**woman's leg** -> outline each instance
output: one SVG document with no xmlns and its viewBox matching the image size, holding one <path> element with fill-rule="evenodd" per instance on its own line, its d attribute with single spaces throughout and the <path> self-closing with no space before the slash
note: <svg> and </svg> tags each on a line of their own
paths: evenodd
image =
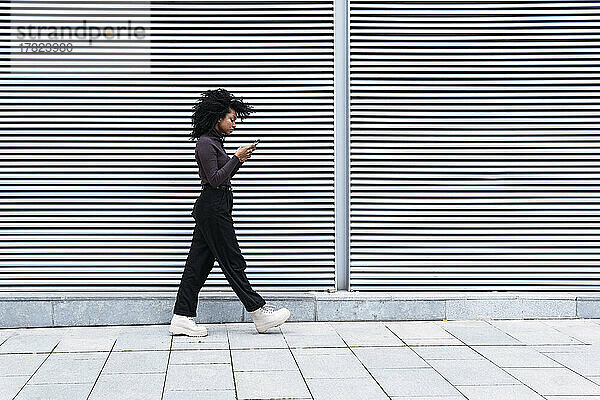
<svg viewBox="0 0 600 400">
<path fill-rule="evenodd" d="M 221 211 L 208 213 L 201 219 L 202 231 L 205 236 L 206 243 L 216 258 L 226 278 L 248 312 L 253 312 L 267 303 L 257 292 L 253 290 L 249 282 L 245 273 L 246 263 L 239 247 L 235 232 L 231 215 Z"/>
<path fill-rule="evenodd" d="M 200 225 L 197 221 L 193 233 L 192 243 L 187 258 L 185 267 L 179 287 L 174 308 L 174 314 L 186 316 L 195 317 L 196 313 L 199 293 L 213 267 L 215 259 L 203 236 Z"/>
</svg>

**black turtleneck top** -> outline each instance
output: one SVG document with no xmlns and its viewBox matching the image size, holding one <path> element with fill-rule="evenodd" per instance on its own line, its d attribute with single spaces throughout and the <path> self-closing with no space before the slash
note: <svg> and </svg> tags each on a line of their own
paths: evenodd
<svg viewBox="0 0 600 400">
<path fill-rule="evenodd" d="M 213 127 L 210 131 L 198 138 L 195 150 L 195 158 L 199 168 L 199 174 L 202 185 L 207 183 L 214 187 L 224 185 L 231 186 L 230 178 L 234 176 L 242 164 L 239 158 L 235 155 L 229 157 L 225 151 L 224 146 L 225 135 L 221 134 Z"/>
</svg>

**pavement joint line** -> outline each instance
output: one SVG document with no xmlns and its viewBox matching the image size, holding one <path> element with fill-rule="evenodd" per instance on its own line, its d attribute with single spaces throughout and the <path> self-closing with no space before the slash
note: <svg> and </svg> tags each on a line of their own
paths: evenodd
<svg viewBox="0 0 600 400">
<path fill-rule="evenodd" d="M 76 350 L 72 351 L 55 351 L 52 353 L 57 354 L 74 354 L 72 353 L 78 354 L 97 353 L 108 353 L 111 351 L 109 350 L 88 350 L 90 351 L 84 350 Z"/>
<path fill-rule="evenodd" d="M 584 345 L 588 344 L 578 339 L 556 329 L 551 326 L 547 325 L 547 326 L 561 334 L 566 336 L 579 342 L 580 343 L 572 343 L 568 345 L 579 345 L 577 346 Z M 495 328 L 500 330 L 504 333 L 512 337 L 522 343 L 523 343 L 522 341 L 497 327 Z M 536 344 L 524 343 L 527 346 L 538 346 L 541 344 Z M 549 345 L 556 345 L 554 344 L 546 344 Z"/>
<path fill-rule="evenodd" d="M 3 340 L 2 341 L 0 344 L 0 346 L 1 346 L 12 337 L 16 335 L 16 333 L 12 333 L 14 334 L 10 335 Z"/>
<path fill-rule="evenodd" d="M 503 371 L 512 377 L 517 381 L 537 394 L 544 399 L 547 399 L 543 395 L 532 388 L 528 385 L 523 382 L 500 366 L 475 349 L 470 345 L 465 342 L 452 333 L 453 332 L 445 331 L 454 337 L 461 342 L 470 349 L 478 354 L 501 370 Z M 513 338 L 519 343 L 524 343 L 519 340 L 506 332 L 495 326 L 490 323 L 486 320 L 490 326 L 499 331 Z M 460 392 L 463 396 L 468 397 L 464 393 Z M 499 345 L 502 346 L 508 346 L 506 345 Z M 488 346 L 493 346 L 492 344 Z M 461 391 L 458 388 L 456 389 Z"/>
<path fill-rule="evenodd" d="M 169 353 L 167 357 L 167 363 L 165 371 L 165 375 L 163 383 L 163 386 L 161 394 L 161 400 L 163 400 L 166 387 L 166 382 L 170 363 L 170 359 L 172 351 L 173 340 L 173 336 L 171 336 L 170 339 L 170 344 Z"/>
<path fill-rule="evenodd" d="M 86 400 L 90 400 L 89 399 L 101 375 L 110 356 L 115 345 L 116 345 L 117 339 L 114 339 L 113 344 L 111 348 L 111 350 L 105 360 L 90 390 L 86 398 Z"/>
<path fill-rule="evenodd" d="M 42 366 L 48 359 L 51 355 L 53 350 L 58 346 L 60 342 L 53 347 L 53 348 L 48 354 L 48 355 L 31 375 L 29 378 L 23 385 L 15 395 L 12 400 L 14 400 L 25 387 L 36 373 L 37 373 Z M 23 353 L 26 354 L 30 354 L 28 353 Z M 37 353 L 32 353 L 35 354 Z"/>
<path fill-rule="evenodd" d="M 581 374 L 569 367 L 565 365 L 559 361 L 554 359 L 549 356 L 546 356 L 546 354 L 542 354 L 545 356 L 552 359 L 554 361 L 561 365 L 564 368 L 571 371 L 572 372 L 591 382 L 595 385 L 598 386 L 600 386 L 600 385 L 589 378 Z M 516 368 L 522 368 L 520 367 L 513 367 Z M 554 368 L 558 368 L 560 367 L 556 367 Z M 581 396 L 585 396 L 587 395 L 583 395 Z M 552 354 L 554 353 L 549 353 Z"/>
<path fill-rule="evenodd" d="M 451 386 L 464 397 L 467 398 L 467 396 L 463 393 L 444 376 L 436 369 L 425 359 L 420 355 L 412 348 L 409 346 L 410 350 L 418 357 L 422 359 L 428 366 L 445 380 Z M 396 336 L 400 340 L 405 343 L 403 339 L 398 336 L 395 332 L 393 332 L 389 326 L 385 325 L 390 332 Z"/>
<path fill-rule="evenodd" d="M 171 351 L 168 349 L 124 349 L 120 350 L 115 350 L 109 352 L 119 353 L 127 353 L 146 352 L 164 352 Z M 101 352 L 108 352 L 110 351 L 103 351 Z M 178 351 L 180 350 L 175 350 Z"/>
<path fill-rule="evenodd" d="M 508 368 L 529 369 L 541 369 L 539 368 L 548 369 L 562 369 L 565 367 L 561 366 L 545 366 L 541 367 L 531 366 L 521 366 L 517 367 L 505 367 L 501 369 Z"/>
<path fill-rule="evenodd" d="M 371 377 L 375 383 L 379 386 L 383 393 L 391 400 L 391 397 L 385 390 L 373 375 L 371 372 L 364 364 L 352 349 L 352 347 L 347 345 L 347 343 L 341 335 L 336 331 L 336 332 L 341 339 L 346 344 L 350 351 Z M 386 326 L 388 325 L 382 324 L 388 329 L 389 331 L 389 327 Z M 379 346 L 382 347 L 389 347 L 387 346 Z"/>
<path fill-rule="evenodd" d="M 229 352 L 229 357 L 231 367 L 232 377 L 234 388 L 234 395 L 236 400 L 240 399 L 239 398 L 238 395 L 237 386 L 234 368 L 233 363 L 232 351 L 231 346 L 229 334 L 229 326 L 225 324 L 225 331 L 227 339 L 227 343 Z"/>
<path fill-rule="evenodd" d="M 308 391 L 311 397 L 309 398 L 314 399 L 314 395 L 313 395 L 311 390 L 301 369 L 296 358 L 293 353 L 285 335 L 283 331 L 282 332 L 280 326 L 279 329 L 287 346 L 287 348 L 293 359 L 303 380 Z"/>
<path fill-rule="evenodd" d="M 548 324 L 544 321 L 539 321 L 544 325 L 564 335 L 569 337 L 569 338 L 573 339 L 582 344 L 588 344 L 580 340 L 573 336 L 572 336 L 565 332 L 561 331 L 557 328 L 549 324 Z"/>
<path fill-rule="evenodd" d="M 491 320 L 485 320 L 491 327 L 501 332 L 517 341 L 517 342 L 522 343 L 525 345 L 527 345 L 527 343 L 522 342 L 522 341 L 510 334 L 504 331 L 491 323 Z M 517 320 L 506 320 L 509 321 L 519 321 Z"/>
</svg>

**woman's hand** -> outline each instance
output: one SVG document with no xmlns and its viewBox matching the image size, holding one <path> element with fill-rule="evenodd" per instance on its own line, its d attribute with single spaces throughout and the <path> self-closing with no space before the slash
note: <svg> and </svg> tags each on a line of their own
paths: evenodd
<svg viewBox="0 0 600 400">
<path fill-rule="evenodd" d="M 252 144 L 253 145 L 239 147 L 235 154 L 240 160 L 241 162 L 245 162 L 247 159 L 251 157 L 253 151 L 256 147 L 256 145 Z"/>
</svg>

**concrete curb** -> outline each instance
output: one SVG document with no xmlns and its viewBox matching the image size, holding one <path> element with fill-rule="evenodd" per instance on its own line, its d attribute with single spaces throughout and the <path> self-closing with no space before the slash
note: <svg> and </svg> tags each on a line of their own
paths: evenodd
<svg viewBox="0 0 600 400">
<path fill-rule="evenodd" d="M 320 292 L 261 292 L 262 296 L 272 304 L 289 308 L 292 313 L 290 321 L 378 321 L 509 319 L 580 318 L 600 318 L 600 293 L 496 293 L 420 293 L 416 292 L 368 293 L 339 291 L 334 293 Z M 154 324 L 169 324 L 176 294 L 172 292 L 142 292 L 134 293 L 112 292 L 103 293 L 75 292 L 50 293 L 46 292 L 0 292 L 0 328 L 86 326 Z M 251 317 L 233 292 L 205 292 L 200 294 L 196 321 L 202 323 L 250 322 Z"/>
</svg>

